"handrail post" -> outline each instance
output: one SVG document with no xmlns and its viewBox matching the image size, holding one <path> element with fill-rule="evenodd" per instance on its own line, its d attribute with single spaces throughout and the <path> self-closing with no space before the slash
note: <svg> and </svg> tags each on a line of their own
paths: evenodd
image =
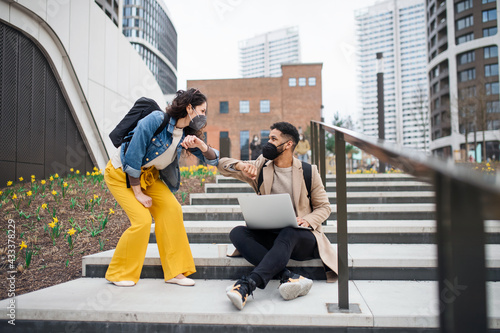
<svg viewBox="0 0 500 333">
<path fill-rule="evenodd" d="M 486 272 L 485 263 L 485 248 L 484 221 L 482 215 L 481 193 L 479 188 L 456 180 L 437 172 L 435 179 L 438 262 L 440 325 L 442 332 L 464 333 L 469 332 L 487 332 Z"/>
<path fill-rule="evenodd" d="M 319 128 L 319 160 L 319 164 L 318 164 L 320 171 L 320 175 L 324 186 L 326 191 L 326 150 L 325 135 L 325 131 L 324 127 L 320 123 Z"/>
<path fill-rule="evenodd" d="M 337 218 L 337 238 L 338 260 L 338 303 L 339 309 L 349 309 L 349 294 L 348 287 L 349 278 L 348 255 L 348 250 L 347 245 L 348 241 L 347 232 L 347 214 L 346 183 L 346 168 L 345 147 L 344 134 L 337 131 L 335 133 L 335 148 L 336 170 L 336 196 Z"/>
</svg>

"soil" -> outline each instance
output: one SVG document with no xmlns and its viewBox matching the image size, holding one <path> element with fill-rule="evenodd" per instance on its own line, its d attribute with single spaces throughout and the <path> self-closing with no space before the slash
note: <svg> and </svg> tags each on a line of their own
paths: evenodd
<svg viewBox="0 0 500 333">
<path fill-rule="evenodd" d="M 19 183 L 0 189 L 0 222 L 2 234 L 0 241 L 0 299 L 12 297 L 14 292 L 16 296 L 79 278 L 82 274 L 82 257 L 115 248 L 120 236 L 130 225 L 127 217 L 106 187 L 101 175 L 79 176 L 63 179 L 68 184 L 65 195 L 62 199 L 62 182 L 60 178 L 52 182 L 47 180 L 43 193 L 40 181 Z M 200 175 L 187 178 L 183 177 L 180 189 L 175 195 L 179 202 L 184 205 L 189 204 L 189 193 L 197 193 L 204 192 Z M 53 222 L 53 213 L 57 217 L 60 235 L 52 240 L 49 233 L 52 230 L 48 224 Z M 70 250 L 67 231 L 73 227 L 84 229 L 71 237 L 74 247 Z M 26 268 L 26 250 L 32 249 L 33 253 L 29 267 Z M 204 175 L 205 183 L 215 182 L 215 175 Z M 54 183 L 53 189 L 59 192 L 56 197 L 50 193 L 49 183 Z M 12 200 L 8 194 L 13 189 L 19 198 Z M 99 225 L 107 216 L 108 220 L 101 232 Z M 36 194 L 31 185 L 31 183 L 40 186 Z M 23 241 L 27 248 L 19 247 Z M 47 203 L 47 210 L 42 207 L 43 203 Z M 31 188 L 32 196 L 26 194 Z M 8 254 L 16 254 L 16 259 Z"/>
</svg>

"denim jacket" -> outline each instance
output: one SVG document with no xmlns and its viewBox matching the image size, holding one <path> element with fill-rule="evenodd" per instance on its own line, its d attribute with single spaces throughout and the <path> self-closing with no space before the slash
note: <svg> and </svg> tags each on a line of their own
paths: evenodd
<svg viewBox="0 0 500 333">
<path fill-rule="evenodd" d="M 121 159 L 123 171 L 135 178 L 139 178 L 141 174 L 141 167 L 148 163 L 165 152 L 172 142 L 173 133 L 177 120 L 171 117 L 166 128 L 156 136 L 153 135 L 164 119 L 164 111 L 154 111 L 140 120 L 134 130 L 130 132 L 129 136 L 132 136 L 131 140 L 121 145 Z M 183 148 L 181 145 L 185 136 L 184 132 L 177 147 L 177 157 L 170 165 L 166 167 L 165 173 L 177 178 L 175 179 L 170 179 L 166 184 L 173 193 L 179 189 L 180 181 L 179 159 Z M 219 153 L 215 148 L 216 158 L 212 160 L 206 159 L 200 149 L 194 148 L 189 151 L 209 165 L 217 166 L 219 159 Z"/>
</svg>

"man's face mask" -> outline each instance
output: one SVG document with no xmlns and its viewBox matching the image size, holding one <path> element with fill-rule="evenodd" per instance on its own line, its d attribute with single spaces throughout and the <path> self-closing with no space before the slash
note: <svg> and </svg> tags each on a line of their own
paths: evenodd
<svg viewBox="0 0 500 333">
<path fill-rule="evenodd" d="M 285 142 L 277 146 L 276 146 L 269 142 L 267 142 L 262 148 L 262 153 L 264 157 L 268 159 L 273 160 L 279 156 L 285 149 L 284 149 L 280 152 L 278 152 L 278 147 L 282 146 L 283 145 L 288 142 Z"/>
<path fill-rule="evenodd" d="M 188 112 L 188 114 L 191 120 L 188 126 L 197 131 L 203 128 L 206 124 L 207 120 L 205 115 L 201 115 L 197 113 L 196 109 L 193 107 L 192 107 L 194 111 L 196 114 L 197 115 L 193 118 L 192 119 Z"/>
</svg>

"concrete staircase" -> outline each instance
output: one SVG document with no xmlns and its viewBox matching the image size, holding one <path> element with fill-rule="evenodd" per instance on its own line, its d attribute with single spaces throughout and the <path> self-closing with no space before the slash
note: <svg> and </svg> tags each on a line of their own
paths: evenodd
<svg viewBox="0 0 500 333">
<path fill-rule="evenodd" d="M 217 176 L 217 184 L 206 184 L 206 193 L 191 195 L 191 205 L 183 207 L 185 223 L 197 270 L 191 277 L 198 280 L 195 288 L 186 288 L 164 284 L 153 224 L 141 281 L 133 288 L 118 288 L 106 282 L 103 278 L 114 250 L 83 257 L 83 278 L 19 297 L 19 319 L 29 330 L 54 332 L 67 330 L 69 324 L 88 331 L 122 331 L 126 330 L 206 332 L 241 332 L 312 331 L 345 332 L 349 329 L 358 332 L 405 332 L 439 331 L 439 297 L 437 281 L 437 256 L 435 242 L 434 200 L 432 187 L 404 174 L 385 175 L 348 175 L 348 213 L 350 288 L 350 302 L 359 305 L 360 313 L 327 313 L 326 303 L 337 303 L 337 284 L 327 284 L 320 260 L 301 262 L 291 260 L 289 266 L 292 270 L 317 280 L 308 296 L 287 302 L 282 300 L 277 291 L 278 282 L 273 280 L 265 290 L 258 290 L 242 312 L 237 311 L 225 297 L 225 287 L 252 270 L 252 266 L 242 258 L 219 256 L 219 244 L 227 244 L 229 253 L 234 249 L 228 238 L 229 230 L 244 223 L 237 201 L 237 196 L 254 195 L 249 186 L 234 179 Z M 492 332 L 500 332 L 500 226 L 500 221 L 487 221 L 485 227 L 487 234 L 486 256 L 487 262 L 490 328 Z M 335 177 L 327 176 L 327 186 L 332 212 L 323 230 L 336 247 L 336 212 Z M 47 297 L 58 301 L 46 304 Z M 2 332 L 9 327 L 0 323 Z"/>
</svg>

